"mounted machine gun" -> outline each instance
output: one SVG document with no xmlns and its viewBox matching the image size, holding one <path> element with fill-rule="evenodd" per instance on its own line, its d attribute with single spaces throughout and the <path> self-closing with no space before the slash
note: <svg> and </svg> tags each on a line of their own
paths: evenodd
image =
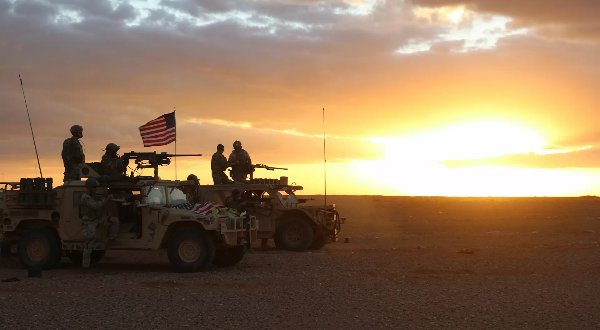
<svg viewBox="0 0 600 330">
<path fill-rule="evenodd" d="M 154 170 L 154 178 L 158 180 L 158 166 L 165 166 L 171 163 L 170 157 L 190 157 L 203 156 L 200 154 L 177 154 L 168 154 L 165 152 L 160 153 L 152 152 L 135 152 L 133 151 L 128 153 L 124 153 L 123 157 L 134 161 L 136 165 L 136 169 L 153 168 Z"/>
<path fill-rule="evenodd" d="M 256 168 L 263 168 L 271 171 L 278 170 L 289 170 L 286 168 L 273 167 L 263 164 L 239 164 L 233 165 L 230 171 L 230 175 L 235 181 L 239 173 L 245 180 L 249 174 L 251 180 L 253 180 L 253 174 Z"/>
</svg>

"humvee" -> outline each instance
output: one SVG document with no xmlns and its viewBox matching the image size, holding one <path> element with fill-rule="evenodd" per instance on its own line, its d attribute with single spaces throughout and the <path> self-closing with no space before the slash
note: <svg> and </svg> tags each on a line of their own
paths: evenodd
<svg viewBox="0 0 600 330">
<path fill-rule="evenodd" d="M 136 182 L 122 182 L 100 183 L 98 193 L 116 196 L 107 206 L 108 215 L 118 217 L 120 221 L 120 230 L 115 242 L 108 242 L 107 230 L 97 230 L 91 259 L 92 263 L 100 261 L 107 250 L 150 250 L 167 249 L 169 262 L 180 272 L 205 271 L 211 263 L 217 266 L 233 266 L 243 258 L 248 244 L 257 239 L 257 221 L 255 217 L 223 213 L 199 214 L 187 209 L 176 209 L 171 206 L 187 201 L 184 193 L 177 187 L 180 182 L 141 176 Z M 86 192 L 84 180 L 69 181 L 52 189 L 51 180 L 38 178 L 4 183 L 5 188 L 2 193 L 3 211 L 0 231 L 3 236 L 3 244 L 17 244 L 18 259 L 26 267 L 38 267 L 42 269 L 52 269 L 58 266 L 63 254 L 76 263 L 81 263 L 84 239 L 82 233 L 82 225 L 79 203 L 82 194 Z"/>
<path fill-rule="evenodd" d="M 281 249 L 293 251 L 303 251 L 309 249 L 320 249 L 330 242 L 336 242 L 345 218 L 341 218 L 334 204 L 319 206 L 300 205 L 308 200 L 295 197 L 295 192 L 304 188 L 301 186 L 289 185 L 287 176 L 279 179 L 251 179 L 245 183 L 237 181 L 231 184 L 215 185 L 197 185 L 199 202 L 205 202 L 210 201 L 223 204 L 235 188 L 241 192 L 244 199 L 247 203 L 247 212 L 258 220 L 259 226 L 257 238 L 265 240 L 273 238 L 276 246 Z"/>
</svg>

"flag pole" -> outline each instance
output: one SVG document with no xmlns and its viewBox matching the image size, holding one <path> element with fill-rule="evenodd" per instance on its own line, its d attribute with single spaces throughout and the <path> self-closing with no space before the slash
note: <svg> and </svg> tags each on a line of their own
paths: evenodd
<svg viewBox="0 0 600 330">
<path fill-rule="evenodd" d="M 327 209 L 327 205 L 326 198 L 327 200 L 326 180 L 326 146 L 325 123 L 325 111 L 323 107 L 323 138 L 324 166 L 324 211 L 326 215 Z"/>
<path fill-rule="evenodd" d="M 175 128 L 175 155 L 177 155 L 177 128 Z M 175 181 L 177 181 L 177 157 L 175 157 Z M 174 112 L 175 122 L 176 124 L 176 119 L 175 114 L 176 110 L 174 106 Z"/>
</svg>

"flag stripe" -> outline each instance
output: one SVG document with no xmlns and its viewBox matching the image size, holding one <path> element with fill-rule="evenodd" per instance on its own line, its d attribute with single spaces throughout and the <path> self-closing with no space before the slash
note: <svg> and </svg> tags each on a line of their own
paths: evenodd
<svg viewBox="0 0 600 330">
<path fill-rule="evenodd" d="M 167 124 L 164 122 L 160 123 L 151 125 L 147 125 L 140 127 L 140 131 L 149 131 L 162 128 L 166 128 Z"/>
<path fill-rule="evenodd" d="M 163 146 L 168 144 L 174 141 L 175 141 L 174 137 L 172 140 L 167 140 L 162 142 L 144 143 L 144 147 L 159 146 Z"/>
<path fill-rule="evenodd" d="M 162 116 L 158 118 L 150 121 L 144 125 L 150 125 L 154 123 L 163 121 L 165 119 Z"/>
<path fill-rule="evenodd" d="M 155 132 L 153 131 L 158 131 L 167 129 L 166 125 L 162 124 L 164 125 L 148 128 L 140 129 L 140 132 L 145 134 Z"/>
<path fill-rule="evenodd" d="M 149 133 L 144 133 L 144 136 L 147 138 L 151 138 L 156 136 L 160 136 L 168 134 L 173 133 L 175 132 L 175 128 L 170 128 L 172 129 L 158 131 L 154 131 Z"/>
<path fill-rule="evenodd" d="M 175 133 L 173 132 L 169 133 L 167 133 L 159 136 L 151 137 L 144 139 L 145 142 L 152 142 L 163 141 L 167 139 L 174 138 L 175 138 Z"/>
</svg>

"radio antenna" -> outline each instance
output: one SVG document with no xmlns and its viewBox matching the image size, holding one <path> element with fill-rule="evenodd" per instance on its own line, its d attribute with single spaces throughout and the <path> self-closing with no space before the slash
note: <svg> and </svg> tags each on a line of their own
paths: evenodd
<svg viewBox="0 0 600 330">
<path fill-rule="evenodd" d="M 175 147 L 175 155 L 177 155 L 177 132 L 175 128 L 175 139 L 174 143 Z M 177 157 L 175 157 L 175 181 L 177 181 Z M 174 105 L 174 109 L 173 114 L 174 112 L 174 117 L 175 119 L 175 115 L 176 109 Z"/>
<path fill-rule="evenodd" d="M 26 108 L 27 113 L 29 121 L 32 137 L 36 154 L 36 156 L 40 173 L 40 177 L 43 178 L 39 157 L 38 153 L 35 139 L 34 134 L 32 127 L 30 116 L 28 109 L 28 105 L 27 104 L 22 80 L 20 75 L 19 73 L 20 84 L 21 82 L 22 91 Z"/>
<path fill-rule="evenodd" d="M 327 188 L 326 181 L 326 145 L 325 124 L 325 111 L 323 107 L 323 141 L 324 161 L 324 211 L 326 214 L 327 210 L 327 205 L 326 201 L 327 197 L 327 191 L 326 186 Z"/>
</svg>

